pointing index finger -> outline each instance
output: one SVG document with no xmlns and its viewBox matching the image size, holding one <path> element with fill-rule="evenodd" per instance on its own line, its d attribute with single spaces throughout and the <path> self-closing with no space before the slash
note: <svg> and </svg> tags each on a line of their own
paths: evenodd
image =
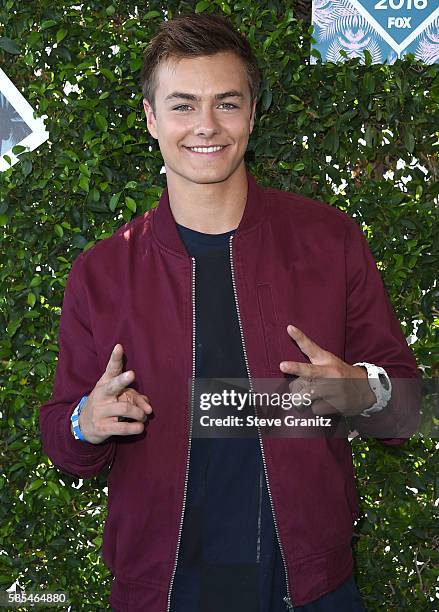
<svg viewBox="0 0 439 612">
<path fill-rule="evenodd" d="M 301 330 L 291 324 L 287 326 L 287 331 L 290 336 L 297 344 L 302 352 L 309 357 L 310 360 L 317 359 L 322 350 L 318 345 L 304 334 Z"/>
<path fill-rule="evenodd" d="M 93 391 L 95 398 L 100 400 L 117 399 L 122 393 L 136 378 L 134 371 L 130 370 L 123 372 L 123 357 L 124 353 L 122 344 L 116 344 L 111 354 L 105 370 L 95 387 Z"/>
<path fill-rule="evenodd" d="M 109 360 L 107 364 L 106 369 L 102 378 L 113 378 L 117 376 L 122 372 L 123 366 L 123 355 L 124 353 L 122 344 L 116 344 L 110 356 Z"/>
</svg>

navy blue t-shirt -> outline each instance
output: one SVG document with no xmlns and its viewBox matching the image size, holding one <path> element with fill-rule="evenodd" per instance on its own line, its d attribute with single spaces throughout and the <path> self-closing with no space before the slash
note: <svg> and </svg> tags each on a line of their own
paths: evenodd
<svg viewBox="0 0 439 612">
<path fill-rule="evenodd" d="M 192 438 L 187 496 L 177 567 L 172 590 L 171 612 L 285 612 L 286 608 L 283 598 L 286 594 L 285 571 L 277 540 L 264 473 L 258 437 L 227 438 Z M 195 257 L 196 358 L 195 369 L 197 379 L 230 378 L 248 379 L 244 357 L 231 276 L 229 242 L 232 232 L 216 235 L 200 233 L 177 224 L 177 229 L 189 255 Z"/>
</svg>

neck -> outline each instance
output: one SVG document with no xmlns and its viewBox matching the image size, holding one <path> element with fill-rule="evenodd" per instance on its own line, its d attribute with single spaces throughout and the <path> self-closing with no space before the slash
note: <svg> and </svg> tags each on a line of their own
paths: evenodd
<svg viewBox="0 0 439 612">
<path fill-rule="evenodd" d="M 175 221 L 179 224 L 199 232 L 211 234 L 221 234 L 234 229 L 238 226 L 243 214 L 247 199 L 247 191 L 248 187 L 246 169 L 243 161 L 232 175 L 223 181 L 214 183 L 195 183 L 167 169 L 167 184 L 170 207 Z"/>
</svg>

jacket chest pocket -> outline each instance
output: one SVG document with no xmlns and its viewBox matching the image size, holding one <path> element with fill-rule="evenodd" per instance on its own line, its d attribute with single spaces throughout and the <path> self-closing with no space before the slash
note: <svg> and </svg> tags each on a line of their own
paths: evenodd
<svg viewBox="0 0 439 612">
<path fill-rule="evenodd" d="M 278 374 L 279 377 L 284 376 L 278 367 L 282 359 L 279 338 L 279 326 L 271 288 L 270 284 L 262 284 L 257 286 L 257 292 L 259 312 L 262 326 L 265 347 L 266 359 L 270 372 Z"/>
</svg>

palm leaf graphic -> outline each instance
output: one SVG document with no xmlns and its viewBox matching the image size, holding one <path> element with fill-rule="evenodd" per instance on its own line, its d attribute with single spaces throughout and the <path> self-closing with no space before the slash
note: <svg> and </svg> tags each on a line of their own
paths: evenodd
<svg viewBox="0 0 439 612">
<path fill-rule="evenodd" d="M 344 49 L 349 58 L 358 57 L 364 61 L 364 50 L 368 50 L 371 54 L 373 63 L 381 63 L 381 51 L 378 43 L 369 36 L 361 41 L 355 40 L 350 44 L 346 44 L 346 40 L 344 40 L 340 37 L 335 38 L 331 43 L 328 49 L 326 60 L 335 63 L 341 60 L 340 50 Z"/>
<path fill-rule="evenodd" d="M 372 27 L 364 17 L 358 13 L 357 9 L 347 0 L 336 0 L 332 1 L 324 0 L 314 0 L 314 23 L 319 29 L 319 38 L 323 41 L 333 37 L 343 31 L 354 28 L 360 28 L 370 33 L 374 31 Z"/>
<path fill-rule="evenodd" d="M 418 38 L 418 45 L 415 52 L 415 58 L 423 61 L 426 63 L 431 64 L 439 62 L 439 17 L 429 25 L 429 26 Z"/>
</svg>

